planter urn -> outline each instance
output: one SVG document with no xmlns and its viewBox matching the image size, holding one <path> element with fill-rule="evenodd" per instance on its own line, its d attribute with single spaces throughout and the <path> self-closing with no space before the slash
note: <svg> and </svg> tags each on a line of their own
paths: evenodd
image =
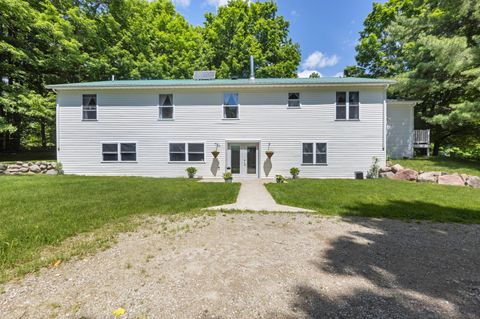
<svg viewBox="0 0 480 319">
<path fill-rule="evenodd" d="M 215 159 L 216 158 L 217 158 L 220 153 L 219 151 L 215 150 L 216 151 L 212 151 L 211 153 Z"/>
<path fill-rule="evenodd" d="M 268 158 L 271 159 L 271 158 L 274 154 L 274 152 L 272 151 L 266 151 L 265 153 Z"/>
</svg>

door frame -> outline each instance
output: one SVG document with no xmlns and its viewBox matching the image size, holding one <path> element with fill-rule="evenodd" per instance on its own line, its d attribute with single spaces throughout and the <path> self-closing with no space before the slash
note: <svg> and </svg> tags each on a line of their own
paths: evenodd
<svg viewBox="0 0 480 319">
<path fill-rule="evenodd" d="M 229 144 L 245 144 L 256 145 L 257 149 L 257 153 L 256 160 L 257 171 L 256 174 L 251 174 L 239 175 L 235 174 L 240 178 L 246 178 L 251 177 L 260 178 L 261 174 L 261 140 L 259 139 L 250 139 L 246 140 L 242 139 L 227 139 L 229 140 L 225 140 L 225 148 L 226 152 L 225 161 L 225 169 L 230 166 L 229 165 L 230 157 Z"/>
</svg>

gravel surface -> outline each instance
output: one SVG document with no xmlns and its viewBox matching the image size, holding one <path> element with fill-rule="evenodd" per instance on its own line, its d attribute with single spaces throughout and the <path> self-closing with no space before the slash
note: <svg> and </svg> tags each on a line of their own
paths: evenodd
<svg viewBox="0 0 480 319">
<path fill-rule="evenodd" d="M 64 263 L 56 268 L 46 268 L 17 282 L 11 282 L 0 287 L 0 318 L 114 318 L 112 312 L 120 306 L 126 310 L 122 318 L 480 318 L 480 225 L 435 224 L 431 223 L 407 223 L 395 220 L 331 218 L 301 214 L 220 214 L 214 217 L 203 216 L 170 222 L 160 218 L 153 218 L 136 232 L 121 234 L 118 243 L 109 249 L 85 258 Z"/>
</svg>

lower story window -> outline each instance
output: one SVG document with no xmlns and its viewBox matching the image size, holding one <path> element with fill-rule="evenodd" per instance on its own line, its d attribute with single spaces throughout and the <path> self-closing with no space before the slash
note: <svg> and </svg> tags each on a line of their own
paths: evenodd
<svg viewBox="0 0 480 319">
<path fill-rule="evenodd" d="M 205 159 L 205 150 L 204 143 L 169 143 L 169 157 L 171 162 L 203 162 Z"/>
<path fill-rule="evenodd" d="M 102 143 L 102 155 L 103 161 L 107 162 L 111 162 L 122 161 L 136 161 L 136 143 Z"/>
<path fill-rule="evenodd" d="M 302 143 L 302 164 L 327 164 L 327 143 L 315 143 L 312 142 L 308 143 Z"/>
</svg>

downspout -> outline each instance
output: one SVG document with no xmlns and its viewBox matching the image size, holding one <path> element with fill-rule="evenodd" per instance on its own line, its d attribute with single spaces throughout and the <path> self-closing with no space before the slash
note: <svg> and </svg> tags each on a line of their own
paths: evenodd
<svg viewBox="0 0 480 319">
<path fill-rule="evenodd" d="M 386 142 L 387 126 L 386 122 L 387 122 L 386 116 L 387 110 L 387 94 L 388 84 L 386 84 L 385 87 L 383 94 L 383 105 L 382 124 L 382 151 L 384 151 L 385 153 L 385 157 L 386 159 Z"/>
<path fill-rule="evenodd" d="M 59 156 L 60 154 L 60 133 L 59 129 L 60 125 L 60 119 L 58 99 L 58 94 L 56 90 L 54 89 L 52 89 L 53 91 L 56 95 L 56 154 L 57 162 L 61 161 L 60 160 Z"/>
</svg>

